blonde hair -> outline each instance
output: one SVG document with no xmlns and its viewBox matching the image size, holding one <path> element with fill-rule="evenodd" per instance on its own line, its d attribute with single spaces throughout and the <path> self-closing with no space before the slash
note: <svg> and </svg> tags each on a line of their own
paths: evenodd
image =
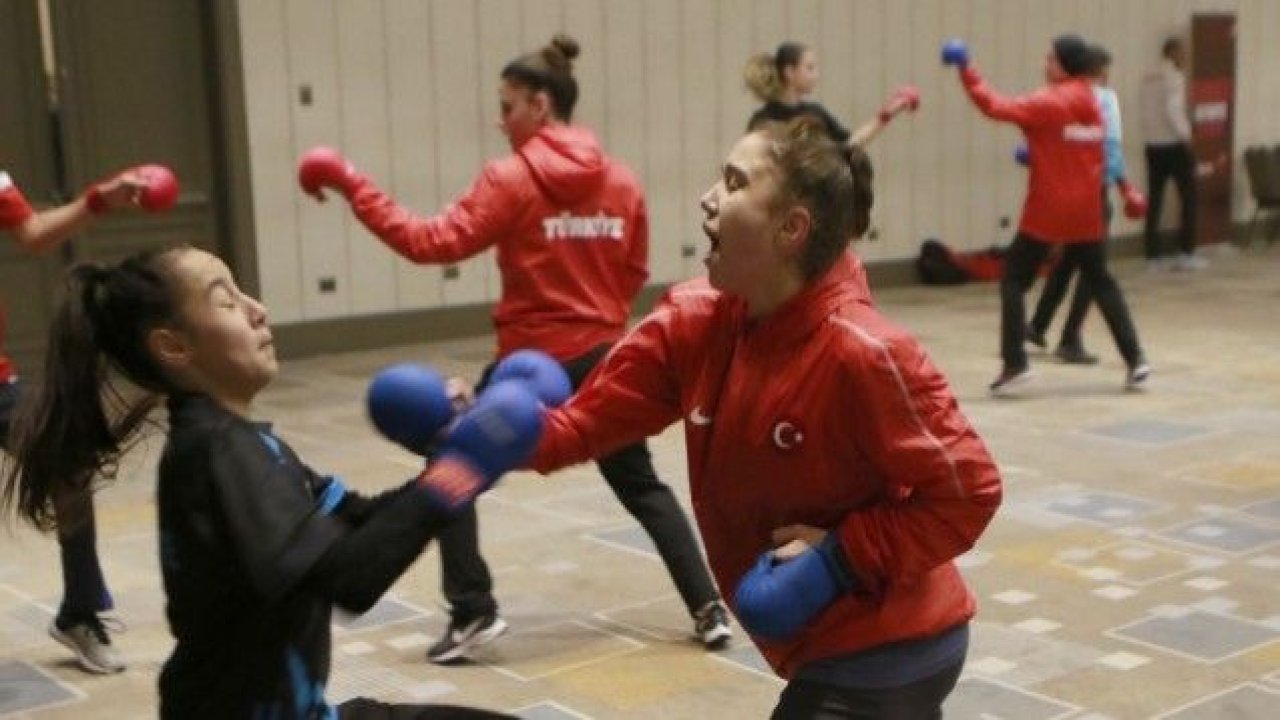
<svg viewBox="0 0 1280 720">
<path fill-rule="evenodd" d="M 747 88 L 762 102 L 777 100 L 785 87 L 783 76 L 783 69 L 799 65 L 808 47 L 800 42 L 788 41 L 780 44 L 773 54 L 759 53 L 749 58 L 744 69 L 744 81 Z"/>
<path fill-rule="evenodd" d="M 768 53 L 759 53 L 749 58 L 744 69 L 744 83 L 747 89 L 762 102 L 772 101 L 778 98 L 782 90 L 782 82 L 775 64 L 774 57 Z"/>
</svg>

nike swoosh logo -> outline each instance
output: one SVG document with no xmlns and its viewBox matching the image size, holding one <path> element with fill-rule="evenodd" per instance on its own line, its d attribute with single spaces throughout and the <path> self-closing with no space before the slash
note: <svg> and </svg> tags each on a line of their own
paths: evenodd
<svg viewBox="0 0 1280 720">
<path fill-rule="evenodd" d="M 701 406 L 695 406 L 689 415 L 689 420 L 692 424 L 702 426 L 708 425 L 712 422 L 712 418 L 703 413 Z"/>
</svg>

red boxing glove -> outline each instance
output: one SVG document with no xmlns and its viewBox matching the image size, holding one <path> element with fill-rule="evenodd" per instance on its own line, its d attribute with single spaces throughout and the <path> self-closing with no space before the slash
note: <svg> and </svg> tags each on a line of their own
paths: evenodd
<svg viewBox="0 0 1280 720">
<path fill-rule="evenodd" d="M 1119 190 L 1124 202 L 1124 215 L 1130 219 L 1141 219 L 1146 215 L 1148 206 L 1147 200 L 1144 194 L 1134 187 L 1127 181 L 1122 180 L 1117 183 Z"/>
<path fill-rule="evenodd" d="M 92 184 L 85 192 L 86 204 L 93 214 L 102 214 L 127 202 L 132 202 L 151 212 L 163 212 L 175 205 L 181 188 L 175 175 L 168 167 L 158 164 L 147 164 L 129 168 L 105 180 Z M 114 201 L 108 198 L 114 195 Z"/>
<path fill-rule="evenodd" d="M 298 182 L 303 190 L 321 202 L 325 200 L 323 188 L 333 188 L 349 198 L 356 185 L 356 176 L 354 168 L 337 150 L 323 146 L 317 146 L 307 151 L 299 161 L 298 172 Z"/>
<path fill-rule="evenodd" d="M 913 112 L 918 109 L 920 102 L 919 91 L 915 86 L 907 85 L 897 89 L 881 109 L 878 116 L 881 123 L 887 123 L 898 113 L 905 109 Z"/>
<path fill-rule="evenodd" d="M 167 166 L 156 164 L 147 164 L 134 169 L 143 185 L 138 198 L 138 203 L 141 207 L 150 212 L 163 212 L 175 205 L 181 188 L 175 175 Z"/>
</svg>

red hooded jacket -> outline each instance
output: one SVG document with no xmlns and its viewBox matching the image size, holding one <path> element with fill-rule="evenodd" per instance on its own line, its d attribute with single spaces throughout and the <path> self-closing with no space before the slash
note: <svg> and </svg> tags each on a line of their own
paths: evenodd
<svg viewBox="0 0 1280 720">
<path fill-rule="evenodd" d="M 521 348 L 537 348 L 565 362 L 601 344 L 616 341 L 623 333 L 633 299 L 648 278 L 648 222 L 644 196 L 629 168 L 605 155 L 596 137 L 587 128 L 571 125 L 547 125 L 510 156 L 488 162 L 465 194 L 434 217 L 422 218 L 405 209 L 363 177 L 350 197 L 354 212 L 366 228 L 402 256 L 416 263 L 451 263 L 466 259 L 496 245 L 503 292 L 493 315 L 501 357 Z"/>
<path fill-rule="evenodd" d="M 1086 78 L 1074 78 L 1051 84 L 1024 96 L 1006 97 L 993 90 L 971 66 L 961 71 L 961 80 L 973 103 L 988 117 L 1018 125 L 1025 135 L 1030 158 L 1028 188 L 1019 225 L 1020 232 L 1045 242 L 1100 242 L 1104 235 L 1102 196 L 1104 163 L 1103 140 L 1105 135 L 1101 110 L 1090 81 Z"/>
<path fill-rule="evenodd" d="M 862 588 L 842 597 L 821 612 L 796 639 L 778 644 L 754 638 L 773 668 L 785 678 L 812 660 L 855 652 L 895 641 L 929 637 L 967 621 L 975 612 L 975 601 L 951 559 L 972 547 L 1000 504 L 1001 486 L 997 466 L 962 412 L 945 380 L 912 337 L 886 320 L 873 306 L 857 258 L 847 253 L 830 272 L 765 318 L 749 323 L 742 303 L 697 281 L 679 285 L 612 350 L 569 403 L 546 414 L 546 429 L 531 464 L 542 473 L 610 453 L 683 419 L 692 504 L 711 567 L 724 596 L 731 598 L 742 576 L 771 544 L 772 530 L 795 523 L 837 531 L 842 549 Z"/>
<path fill-rule="evenodd" d="M 18 227 L 32 215 L 33 211 L 22 193 L 13 183 L 8 173 L 0 170 L 0 229 L 9 230 Z M 0 383 L 8 383 L 17 371 L 12 362 L 4 353 L 7 329 L 4 307 L 0 304 Z"/>
</svg>

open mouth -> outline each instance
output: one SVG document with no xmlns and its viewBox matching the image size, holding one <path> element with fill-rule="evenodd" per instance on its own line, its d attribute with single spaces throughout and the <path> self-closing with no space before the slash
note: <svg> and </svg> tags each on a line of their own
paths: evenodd
<svg viewBox="0 0 1280 720">
<path fill-rule="evenodd" d="M 711 260 L 718 259 L 720 248 L 720 238 L 717 232 L 711 228 L 709 222 L 704 222 L 702 229 L 704 233 L 708 238 L 710 242 L 710 249 L 706 259 Z"/>
</svg>

